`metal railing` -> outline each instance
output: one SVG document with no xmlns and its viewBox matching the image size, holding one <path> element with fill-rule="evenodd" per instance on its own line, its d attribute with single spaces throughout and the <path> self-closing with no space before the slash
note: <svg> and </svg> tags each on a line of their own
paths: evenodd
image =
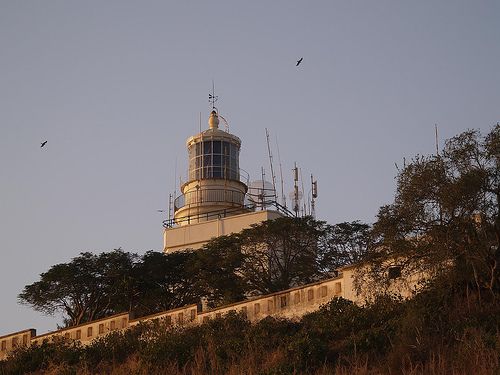
<svg viewBox="0 0 500 375">
<path fill-rule="evenodd" d="M 188 215 L 175 219 L 176 218 L 168 219 L 163 221 L 163 227 L 167 228 L 171 228 L 182 223 L 196 223 L 200 221 L 206 221 L 214 219 L 220 219 L 237 214 L 256 211 L 256 204 L 248 204 L 246 205 L 242 204 L 229 208 L 211 211 L 203 213 Z M 274 207 L 276 211 L 286 216 L 291 217 L 296 216 L 285 207 L 275 201 L 264 202 L 262 210 L 267 209 L 270 207 Z"/>
<path fill-rule="evenodd" d="M 244 192 L 233 190 L 210 189 L 199 188 L 199 189 L 190 191 L 185 194 L 181 195 L 174 200 L 174 212 L 186 206 L 197 205 L 204 203 L 227 203 L 233 205 L 243 205 L 245 194 Z"/>
<path fill-rule="evenodd" d="M 214 177 L 192 178 L 196 176 L 191 176 L 189 171 L 188 170 L 188 175 L 186 177 L 188 182 L 194 181 L 199 179 L 203 180 L 206 179 L 208 180 L 219 179 L 231 181 L 239 181 L 248 186 L 250 177 L 248 172 L 241 168 L 238 169 L 239 172 L 237 176 L 238 177 L 234 179 L 232 178 L 227 178 L 222 176 L 218 177 Z M 184 179 L 181 179 L 181 186 L 185 183 Z"/>
</svg>

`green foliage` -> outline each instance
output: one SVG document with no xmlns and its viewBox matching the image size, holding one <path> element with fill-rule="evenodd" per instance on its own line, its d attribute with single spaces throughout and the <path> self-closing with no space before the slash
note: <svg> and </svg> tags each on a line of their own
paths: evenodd
<svg viewBox="0 0 500 375">
<path fill-rule="evenodd" d="M 134 270 L 136 289 L 136 294 L 140 296 L 133 310 L 138 316 L 150 314 L 175 308 L 181 306 L 197 303 L 204 294 L 204 291 L 194 287 L 198 279 L 196 270 L 194 269 L 193 264 L 196 260 L 197 255 L 192 251 L 175 252 L 167 255 L 159 252 L 149 251 L 142 256 L 141 260 L 136 266 Z"/>
<path fill-rule="evenodd" d="M 20 302 L 46 314 L 64 313 L 66 326 L 75 325 L 125 311 L 133 312 L 137 317 L 205 301 L 212 307 L 243 300 L 250 295 L 274 292 L 336 274 L 335 268 L 360 259 L 368 240 L 368 225 L 357 222 L 343 223 L 334 226 L 307 217 L 303 218 L 282 218 L 263 222 L 239 233 L 213 239 L 198 251 L 188 250 L 167 254 L 150 251 L 141 256 L 119 250 L 100 254 L 82 253 L 67 263 L 57 264 L 40 275 L 40 280 L 25 287 L 18 297 Z"/>
<path fill-rule="evenodd" d="M 69 345 L 63 341 L 20 349 L 8 360 L 0 363 L 0 374 L 10 374 L 46 371 L 50 368 L 64 369 L 65 373 L 113 373 L 133 361 L 138 373 L 178 373 L 207 374 L 236 373 L 287 374 L 331 373 L 335 369 L 354 369 L 359 363 L 376 373 L 403 373 L 435 366 L 436 356 L 456 373 L 469 373 L 474 370 L 469 362 L 487 359 L 491 374 L 500 369 L 498 361 L 500 354 L 500 306 L 494 301 L 478 303 L 477 296 L 464 297 L 458 289 L 451 288 L 446 291 L 438 287 L 430 286 L 411 300 L 401 300 L 387 296 L 382 297 L 365 306 L 359 306 L 340 298 L 336 298 L 298 321 L 269 317 L 251 325 L 242 315 L 233 313 L 197 326 L 169 326 L 161 321 L 146 322 L 121 333 L 117 332 L 99 339 L 84 347 Z M 115 373 L 127 373 L 125 369 Z"/>
<path fill-rule="evenodd" d="M 318 260 L 320 268 L 322 272 L 328 274 L 340 267 L 361 262 L 365 256 L 371 240 L 370 225 L 356 221 L 351 222 L 345 222 L 326 227 L 326 235 L 318 237 L 320 241 L 327 241 L 320 248 L 322 251 L 318 254 L 319 258 Z"/>
<path fill-rule="evenodd" d="M 319 276 L 316 264 L 316 257 L 318 245 L 318 239 L 322 234 L 324 223 L 307 218 L 281 218 L 273 220 L 268 220 L 243 231 L 238 235 L 241 251 L 244 255 L 241 270 L 242 276 L 249 288 L 257 294 L 274 292 L 286 289 L 301 282 L 306 283 L 314 280 Z"/>
<path fill-rule="evenodd" d="M 129 276 L 137 258 L 135 254 L 123 252 L 119 249 L 112 252 L 97 255 L 86 252 L 81 254 L 70 262 L 52 266 L 47 272 L 40 274 L 40 280 L 25 287 L 18 297 L 20 302 L 31 306 L 36 310 L 47 314 L 51 314 L 60 311 L 66 314 L 66 325 L 75 325 L 104 317 L 123 310 L 123 301 L 129 301 L 131 288 Z"/>
<path fill-rule="evenodd" d="M 209 305 L 213 307 L 238 301 L 244 300 L 247 289 L 239 272 L 243 261 L 243 256 L 240 245 L 239 239 L 237 235 L 230 235 L 214 238 L 201 249 L 197 251 L 190 269 L 195 275 L 196 280 L 192 286 L 202 292 Z"/>
<path fill-rule="evenodd" d="M 439 156 L 417 157 L 400 172 L 397 178 L 397 192 L 393 203 L 381 208 L 372 233 L 377 242 L 370 250 L 366 259 L 371 267 L 372 286 L 386 286 L 383 270 L 388 261 L 396 261 L 404 265 L 403 276 L 407 278 L 418 272 L 431 276 L 445 277 L 448 284 L 461 284 L 464 292 L 467 288 L 475 290 L 481 298 L 485 289 L 489 292 L 488 298 L 495 298 L 500 288 L 500 147 L 500 128 L 498 124 L 485 138 L 477 131 L 467 131 L 447 141 L 443 151 Z"/>
<path fill-rule="evenodd" d="M 310 217 L 296 218 L 285 217 L 259 223 L 239 233 L 214 239 L 198 252 L 199 284 L 209 292 L 208 299 L 213 305 L 240 300 L 246 295 L 254 295 L 270 293 L 307 283 L 336 274 L 336 267 L 360 260 L 367 246 L 369 235 L 369 226 L 358 222 L 346 223 L 331 226 L 321 221 L 314 220 Z"/>
<path fill-rule="evenodd" d="M 67 367 L 79 367 L 81 355 L 83 348 L 77 344 L 60 339 L 53 343 L 44 342 L 39 345 L 33 345 L 29 347 L 21 347 L 15 350 L 14 354 L 6 361 L 0 362 L 0 374 L 25 374 L 38 371 L 43 372 L 55 365 L 63 365 Z"/>
</svg>

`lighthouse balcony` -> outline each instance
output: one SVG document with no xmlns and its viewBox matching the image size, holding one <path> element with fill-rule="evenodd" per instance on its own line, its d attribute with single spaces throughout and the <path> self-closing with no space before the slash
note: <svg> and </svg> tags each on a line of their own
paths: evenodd
<svg viewBox="0 0 500 375">
<path fill-rule="evenodd" d="M 176 198 L 174 202 L 174 211 L 176 214 L 179 210 L 190 206 L 195 207 L 216 204 L 220 204 L 227 205 L 231 207 L 243 206 L 246 193 L 238 190 L 223 190 L 216 188 L 200 188 L 193 191 L 190 191 Z"/>
</svg>

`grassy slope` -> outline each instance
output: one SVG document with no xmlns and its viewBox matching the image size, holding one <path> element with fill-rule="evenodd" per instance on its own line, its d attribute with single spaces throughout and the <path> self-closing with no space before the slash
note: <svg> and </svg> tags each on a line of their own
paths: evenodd
<svg viewBox="0 0 500 375">
<path fill-rule="evenodd" d="M 123 374 L 362 374 L 498 374 L 500 370 L 500 334 L 498 329 L 500 321 L 500 305 L 494 301 L 479 301 L 471 296 L 467 298 L 451 290 L 429 290 L 404 303 L 385 296 L 367 307 L 359 307 L 346 300 L 335 299 L 318 311 L 308 315 L 298 322 L 269 318 L 252 325 L 241 316 L 230 315 L 199 326 L 178 328 L 166 327 L 160 322 L 142 325 L 122 333 L 112 334 L 84 348 L 65 344 L 48 344 L 19 351 L 7 361 L 0 363 L 0 374 L 33 373 L 56 374 L 89 374 L 98 373 Z"/>
</svg>

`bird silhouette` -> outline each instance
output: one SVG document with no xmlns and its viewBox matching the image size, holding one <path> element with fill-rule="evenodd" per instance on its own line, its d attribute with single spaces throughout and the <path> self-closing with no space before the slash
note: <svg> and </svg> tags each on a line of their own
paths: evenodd
<svg viewBox="0 0 500 375">
<path fill-rule="evenodd" d="M 303 59 L 303 57 L 302 57 L 297 61 L 296 66 L 299 66 L 299 63 L 300 65 Z"/>
<path fill-rule="evenodd" d="M 47 141 L 44 141 L 42 142 L 40 147 L 44 147 L 47 143 Z"/>
</svg>

